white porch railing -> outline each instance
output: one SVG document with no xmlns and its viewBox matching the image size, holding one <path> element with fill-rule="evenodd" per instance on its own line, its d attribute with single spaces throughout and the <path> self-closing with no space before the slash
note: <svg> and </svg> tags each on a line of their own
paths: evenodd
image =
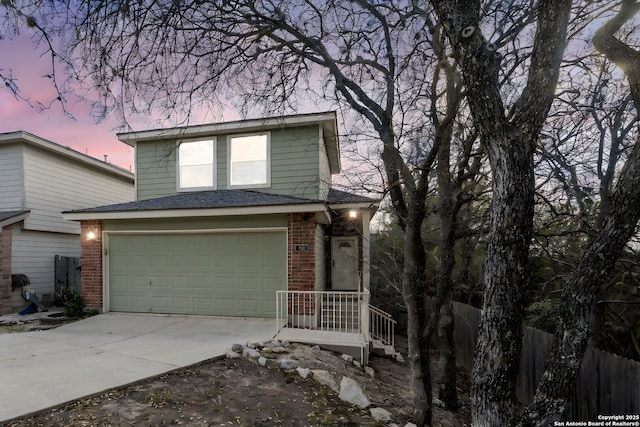
<svg viewBox="0 0 640 427">
<path fill-rule="evenodd" d="M 361 334 L 368 330 L 368 294 L 360 292 L 293 291 L 277 291 L 276 316 L 278 331 L 284 328 L 305 329 L 330 332 Z"/>
<path fill-rule="evenodd" d="M 277 291 L 276 311 L 277 331 L 285 329 L 291 332 L 299 331 L 295 336 L 300 336 L 306 330 L 318 337 L 328 340 L 347 341 L 355 340 L 365 344 L 375 340 L 386 346 L 393 348 L 395 343 L 394 335 L 396 322 L 391 315 L 369 304 L 369 292 L 297 291 Z"/>
<path fill-rule="evenodd" d="M 369 305 L 370 321 L 369 331 L 371 339 L 380 341 L 384 345 L 394 348 L 395 346 L 395 326 L 397 323 L 392 317 L 392 316 L 384 311 L 379 309 L 375 306 Z"/>
</svg>

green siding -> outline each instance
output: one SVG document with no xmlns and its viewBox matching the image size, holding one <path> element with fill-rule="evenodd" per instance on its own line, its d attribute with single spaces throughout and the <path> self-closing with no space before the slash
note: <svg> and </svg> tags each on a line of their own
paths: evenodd
<svg viewBox="0 0 640 427">
<path fill-rule="evenodd" d="M 271 131 L 271 189 L 267 191 L 278 194 L 292 195 L 309 198 L 319 198 L 320 160 L 320 131 L 318 126 L 308 126 Z"/>
<path fill-rule="evenodd" d="M 321 191 L 320 182 L 330 180 L 326 170 L 324 146 L 320 141 L 321 132 L 318 125 L 271 130 L 271 187 L 258 189 L 266 192 L 317 199 L 327 191 Z M 160 142 L 145 141 L 136 144 L 136 167 L 138 200 L 142 200 L 177 194 L 176 142 L 158 141 Z M 228 178 L 227 135 L 216 135 L 217 177 L 217 189 L 227 189 Z"/>
<path fill-rule="evenodd" d="M 221 232 L 215 233 L 179 234 L 111 235 L 109 239 L 109 290 L 111 311 L 262 317 L 275 317 L 276 290 L 286 290 L 286 273 L 287 257 L 285 232 Z"/>
<path fill-rule="evenodd" d="M 276 215 L 254 215 L 231 217 L 186 218 L 166 219 L 113 220 L 105 220 L 103 226 L 105 231 L 134 231 L 163 230 L 194 230 L 248 228 L 287 227 L 288 218 L 286 214 L 280 214 Z"/>
<path fill-rule="evenodd" d="M 176 194 L 177 188 L 176 149 L 176 142 L 141 142 L 136 144 L 136 174 L 137 196 L 137 200 L 143 200 L 167 196 Z"/>
</svg>

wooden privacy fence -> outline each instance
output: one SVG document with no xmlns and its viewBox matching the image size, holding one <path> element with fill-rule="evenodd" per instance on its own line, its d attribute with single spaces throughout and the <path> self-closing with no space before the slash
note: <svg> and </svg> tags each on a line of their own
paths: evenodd
<svg viewBox="0 0 640 427">
<path fill-rule="evenodd" d="M 62 290 L 74 290 L 79 291 L 81 282 L 80 275 L 80 257 L 70 257 L 55 255 L 54 263 L 55 263 L 54 271 L 55 277 L 55 283 L 54 288 L 56 293 Z"/>
<path fill-rule="evenodd" d="M 572 390 L 572 395 L 567 419 L 579 421 L 596 420 L 598 415 L 613 415 L 640 414 L 640 363 L 593 348 L 589 346 L 584 356 L 578 378 Z M 553 345 L 553 334 L 525 326 L 523 330 L 523 344 L 517 388 L 517 397 L 525 405 L 532 401 L 537 384 L 544 370 L 547 358 Z M 455 336 L 458 364 L 470 370 L 473 365 L 473 355 L 478 333 L 480 310 L 465 304 L 453 302 L 455 321 Z"/>
</svg>

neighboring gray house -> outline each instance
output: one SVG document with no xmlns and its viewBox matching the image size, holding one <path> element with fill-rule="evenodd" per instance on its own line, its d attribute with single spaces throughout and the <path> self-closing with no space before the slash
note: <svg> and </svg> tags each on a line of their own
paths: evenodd
<svg viewBox="0 0 640 427">
<path fill-rule="evenodd" d="M 360 350 L 369 342 L 369 224 L 379 201 L 331 188 L 331 177 L 341 171 L 336 116 L 333 112 L 266 118 L 119 134 L 119 139 L 135 148 L 136 178 L 136 202 L 65 212 L 65 219 L 81 221 L 83 231 L 82 292 L 89 305 L 107 311 L 167 313 L 230 316 L 276 317 L 281 328 L 311 328 L 295 339 L 322 343 L 356 341 Z M 332 335 L 309 338 L 308 333 L 322 330 Z M 346 334 L 339 338 L 333 333 L 339 329 Z"/>
<path fill-rule="evenodd" d="M 49 300 L 54 292 L 54 255 L 80 257 L 80 224 L 62 218 L 62 211 L 87 207 L 99 204 L 114 203 L 134 200 L 135 194 L 133 173 L 23 131 L 0 134 L 0 314 L 18 311 L 27 304 L 21 297 L 20 289 L 12 289 L 11 274 L 23 274 L 28 276 L 31 289 L 42 299 Z"/>
</svg>

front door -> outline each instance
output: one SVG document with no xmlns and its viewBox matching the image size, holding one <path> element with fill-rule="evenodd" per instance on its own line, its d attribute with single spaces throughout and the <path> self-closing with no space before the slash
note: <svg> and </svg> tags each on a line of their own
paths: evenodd
<svg viewBox="0 0 640 427">
<path fill-rule="evenodd" d="M 358 241 L 357 237 L 332 237 L 332 272 L 331 276 L 332 284 L 332 290 L 351 291 L 359 291 L 359 260 Z"/>
</svg>

